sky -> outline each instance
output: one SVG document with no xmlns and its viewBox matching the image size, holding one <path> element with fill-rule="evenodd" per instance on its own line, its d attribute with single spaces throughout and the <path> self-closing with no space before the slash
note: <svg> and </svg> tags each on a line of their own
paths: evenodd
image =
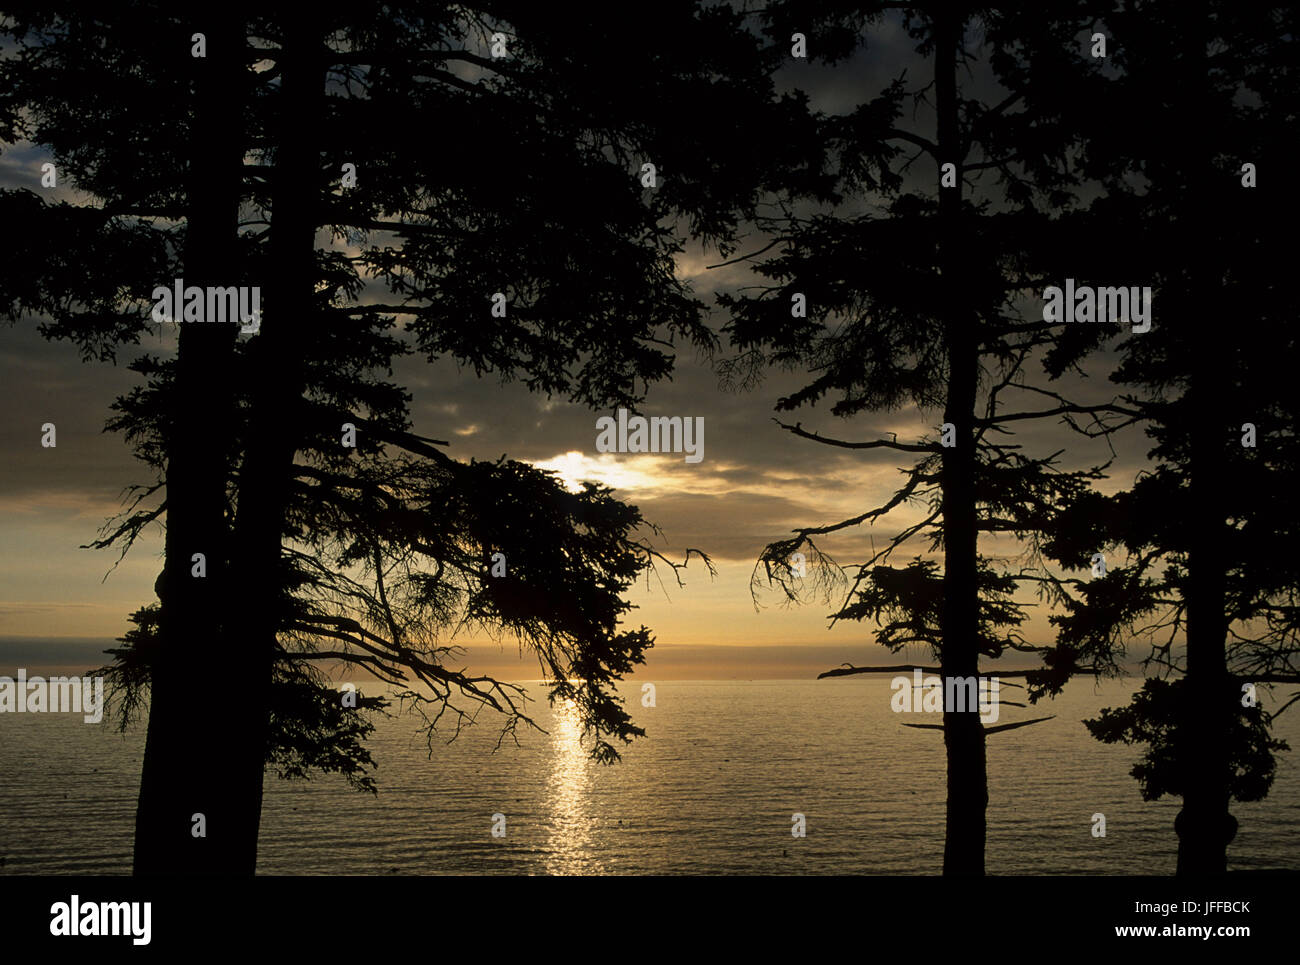
<svg viewBox="0 0 1300 965">
<path fill-rule="evenodd" d="M 678 560 L 689 546 L 707 552 L 718 569 L 714 577 L 697 560 L 683 573 L 684 587 L 662 568 L 631 591 L 632 621 L 650 626 L 658 641 L 640 678 L 803 677 L 849 662 L 906 662 L 873 644 L 872 626 L 854 623 L 827 624 L 843 596 L 788 607 L 777 590 L 750 592 L 755 563 L 764 545 L 799 526 L 832 523 L 886 502 L 901 481 L 899 454 L 883 450 L 848 452 L 792 437 L 773 422 L 775 400 L 803 383 L 798 374 L 774 372 L 748 391 L 723 386 L 713 361 L 688 352 L 680 355 L 672 381 L 652 386 L 643 414 L 704 419 L 704 460 L 689 465 L 680 453 L 634 455 L 597 452 L 596 412 L 461 370 L 450 361 L 402 360 L 395 376 L 412 391 L 416 433 L 450 441 L 447 451 L 460 459 L 511 457 L 556 470 L 568 481 L 589 477 L 613 486 L 664 532 L 658 548 Z M 96 663 L 95 654 L 127 628 L 126 615 L 153 599 L 152 585 L 161 567 L 162 531 L 155 527 L 119 564 L 116 551 L 82 549 L 120 506 L 125 487 L 152 481 L 121 438 L 102 431 L 113 400 L 134 385 L 127 352 L 115 365 L 80 362 L 75 346 L 42 340 L 32 319 L 0 329 L 0 441 L 7 456 L 0 475 L 0 632 L 0 667 Z M 876 90 L 908 62 L 909 43 L 894 23 L 881 24 L 870 51 L 827 71 L 794 65 L 782 81 L 809 91 L 816 105 L 830 111 L 848 110 L 865 91 Z M 940 418 L 908 410 L 840 420 L 814 408 L 783 418 L 838 438 L 867 440 L 892 432 L 905 441 L 933 431 Z M 1105 459 L 1105 444 L 1085 440 L 1061 424 L 1020 423 L 1016 440 L 1035 453 L 1063 449 L 1066 468 Z M 723 259 L 715 253 L 691 249 L 679 258 L 678 269 L 704 303 L 750 280 L 744 265 L 709 268 Z M 907 508 L 877 524 L 818 541 L 821 548 L 844 565 L 859 561 L 918 515 Z M 530 679 L 537 665 L 518 658 L 514 643 L 468 639 L 467 667 Z M 27 144 L 0 155 L 0 186 L 40 190 L 41 151 Z M 1074 379 L 1067 388 L 1085 401 L 1109 398 L 1108 357 L 1100 356 L 1087 380 Z M 1144 463 L 1140 437 L 1119 441 L 1112 490 Z M 1051 642 L 1044 613 L 1038 612 L 1025 632 L 1033 643 Z M 174 350 L 174 328 L 160 326 L 150 352 Z M 57 426 L 57 448 L 41 447 L 41 425 Z M 1016 547 L 985 540 L 982 549 L 1015 553 Z M 929 655 L 916 650 L 904 658 L 929 663 Z M 715 329 L 726 320 L 714 309 Z M 755 238 L 742 251 L 762 246 Z"/>
</svg>

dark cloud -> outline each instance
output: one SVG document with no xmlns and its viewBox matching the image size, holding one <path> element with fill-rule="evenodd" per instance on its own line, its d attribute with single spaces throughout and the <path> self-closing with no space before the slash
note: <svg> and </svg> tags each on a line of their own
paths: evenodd
<svg viewBox="0 0 1300 965">
<path fill-rule="evenodd" d="M 669 454 L 655 457 L 656 486 L 624 494 L 664 531 L 666 550 L 699 547 L 743 574 L 765 544 L 798 526 L 823 525 L 865 511 L 888 499 L 911 457 L 885 450 L 851 451 L 818 445 L 785 432 L 772 421 L 774 402 L 804 384 L 803 373 L 770 372 L 753 388 L 739 392 L 722 385 L 715 362 L 688 348 L 681 352 L 671 380 L 651 387 L 643 414 L 704 418 L 704 462 L 692 466 Z M 149 481 L 120 438 L 102 432 L 112 402 L 137 380 L 122 364 L 82 363 L 72 345 L 44 341 L 29 321 L 0 331 L 0 402 L 7 416 L 0 423 L 0 439 L 6 455 L 0 505 L 40 508 L 59 494 L 81 500 L 80 508 L 61 517 L 58 545 L 39 543 L 9 515 L 0 524 L 0 538 L 11 547 L 18 532 L 24 533 L 21 553 L 52 563 L 94 534 L 97 513 L 112 513 L 124 486 Z M 448 451 L 458 458 L 495 459 L 502 455 L 539 463 L 573 451 L 595 458 L 596 412 L 458 367 L 454 360 L 400 359 L 394 377 L 410 389 L 416 431 L 449 442 Z M 844 63 L 830 67 L 793 62 L 780 75 L 782 86 L 807 90 L 814 106 L 832 113 L 845 113 L 907 70 L 910 84 L 919 88 L 929 81 L 898 18 L 890 15 L 872 26 L 868 45 Z M 833 437 L 866 441 L 894 431 L 905 441 L 935 430 L 939 416 L 911 411 L 871 414 L 846 422 L 817 407 L 780 417 Z M 1079 468 L 1112 458 L 1106 442 L 1085 439 L 1054 420 L 1018 422 L 1013 440 L 1035 455 L 1063 449 L 1062 468 Z M 704 304 L 713 306 L 716 293 L 754 282 L 745 263 L 710 269 L 723 257 L 691 247 L 678 261 Z M 841 562 L 862 560 L 916 515 L 882 521 L 876 529 L 860 527 L 820 541 Z M 1116 391 L 1106 378 L 1114 358 L 1104 353 L 1089 361 L 1086 375 L 1072 374 L 1061 381 L 1060 392 L 1086 402 L 1105 401 Z M 735 613 L 750 619 L 754 608 L 745 578 L 739 577 L 706 593 L 708 620 L 718 626 Z M 0 186 L 38 189 L 41 151 L 24 146 L 0 156 Z M 1110 489 L 1126 482 L 1143 464 L 1147 445 L 1137 431 L 1118 439 Z M 116 595 L 151 600 L 156 560 L 144 559 L 122 578 Z M 98 589 L 76 578 L 59 588 L 69 603 L 97 597 Z M 755 667 L 779 665 L 787 676 L 793 667 L 773 650 L 748 656 Z M 8 597 L 40 601 L 19 573 L 11 573 Z M 0 662 L 40 655 L 14 642 L 9 652 L 0 640 Z M 795 627 L 823 628 L 824 608 L 812 607 Z M 41 424 L 57 424 L 58 448 L 40 447 Z M 919 185 L 932 182 L 934 171 L 918 163 L 908 175 Z M 800 674 L 831 658 L 809 653 L 800 658 Z M 1045 407 L 1045 400 L 1022 392 L 1024 409 Z M 987 77 L 975 79 L 979 90 L 991 96 L 996 88 Z M 920 103 L 914 121 L 923 128 L 928 122 L 928 108 Z M 715 658 L 698 649 L 680 665 Z M 6 628 L 22 614 L 0 610 Z M 169 353 L 173 343 L 161 339 L 151 350 Z M 711 321 L 719 330 L 726 320 L 714 310 Z M 752 239 L 742 252 L 761 247 L 763 239 Z M 847 659 L 841 648 L 829 666 Z M 120 618 L 104 629 L 118 633 Z M 919 542 L 910 556 L 928 550 Z M 647 603 L 646 619 L 657 616 Z"/>
</svg>

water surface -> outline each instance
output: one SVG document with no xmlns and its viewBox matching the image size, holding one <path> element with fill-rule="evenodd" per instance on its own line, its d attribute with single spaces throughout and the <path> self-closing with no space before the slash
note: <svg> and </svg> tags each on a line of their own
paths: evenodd
<svg viewBox="0 0 1300 965">
<path fill-rule="evenodd" d="M 633 719 L 648 731 L 611 767 L 588 761 L 572 713 L 531 705 L 548 734 L 520 731 L 521 747 L 508 743 L 492 754 L 498 731 L 486 714 L 451 745 L 435 741 L 432 757 L 413 717 L 379 722 L 372 745 L 380 788 L 378 798 L 352 791 L 339 776 L 290 783 L 268 776 L 258 870 L 270 874 L 936 874 L 941 868 L 944 816 L 944 758 L 941 732 L 906 728 L 889 707 L 889 679 L 866 676 L 823 680 L 667 681 L 657 683 L 657 707 L 642 708 L 639 683 L 625 688 Z M 1103 707 L 1122 704 L 1137 681 L 1110 681 L 1097 690 L 1090 681 L 1076 684 L 1060 699 L 1023 710 L 1003 707 L 1000 722 L 1056 713 L 1056 720 L 989 737 L 988 871 L 997 874 L 1173 874 L 1177 854 L 1172 825 L 1178 801 L 1143 802 L 1129 771 L 1139 750 L 1094 742 L 1079 721 Z M 7 873 L 128 873 L 143 732 L 120 736 L 108 724 L 84 725 L 76 715 L 5 715 L 0 720 L 0 851 Z M 1229 853 L 1230 869 L 1300 868 L 1300 779 L 1293 754 L 1282 754 L 1274 789 L 1264 802 L 1233 806 L 1242 828 Z M 1280 720 L 1277 734 L 1297 747 L 1300 731 L 1294 711 Z M 806 815 L 807 837 L 791 837 L 792 814 Z M 506 815 L 506 838 L 491 837 L 492 814 Z M 1092 837 L 1092 814 L 1105 814 L 1107 837 Z"/>
</svg>

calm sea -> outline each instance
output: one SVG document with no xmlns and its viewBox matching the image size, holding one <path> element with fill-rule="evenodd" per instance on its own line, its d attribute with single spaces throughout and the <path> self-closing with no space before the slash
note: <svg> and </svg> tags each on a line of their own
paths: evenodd
<svg viewBox="0 0 1300 965">
<path fill-rule="evenodd" d="M 548 734 L 527 733 L 493 753 L 497 732 L 485 717 L 452 744 L 427 744 L 411 717 L 379 722 L 373 745 L 380 791 L 377 798 L 350 790 L 340 778 L 287 783 L 268 776 L 258 870 L 270 874 L 935 874 L 940 870 L 944 827 L 944 761 L 941 732 L 901 727 L 903 716 L 889 711 L 889 679 L 859 677 L 826 680 L 657 682 L 657 707 L 642 708 L 639 684 L 626 687 L 628 707 L 649 735 L 628 748 L 620 765 L 602 766 L 588 761 L 572 714 L 532 704 Z M 988 871 L 997 874 L 1173 874 L 1175 801 L 1144 803 L 1129 772 L 1137 749 L 1092 741 L 1080 719 L 1125 701 L 1135 682 L 1087 683 L 1038 708 L 1003 708 L 1000 722 L 1056 713 L 1056 720 L 989 737 Z M 77 715 L 5 715 L 0 720 L 0 853 L 3 873 L 128 873 L 143 733 L 120 735 L 107 724 L 85 726 Z M 1266 801 L 1233 807 L 1242 827 L 1229 855 L 1231 869 L 1300 868 L 1300 778 L 1294 754 L 1282 754 L 1274 788 Z M 1277 735 L 1300 746 L 1299 712 L 1283 715 Z M 506 838 L 490 836 L 495 813 L 505 814 Z M 807 836 L 791 837 L 793 813 L 806 818 Z M 1105 814 L 1106 837 L 1092 836 L 1092 815 Z"/>
</svg>

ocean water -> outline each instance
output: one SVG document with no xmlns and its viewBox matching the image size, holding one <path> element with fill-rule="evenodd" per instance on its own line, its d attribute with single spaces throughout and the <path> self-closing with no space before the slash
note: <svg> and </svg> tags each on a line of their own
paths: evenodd
<svg viewBox="0 0 1300 965">
<path fill-rule="evenodd" d="M 452 744 L 426 741 L 412 717 L 379 722 L 372 745 L 380 791 L 377 797 L 353 791 L 338 777 L 286 783 L 268 773 L 258 871 L 269 874 L 937 874 L 941 869 L 944 823 L 944 759 L 941 732 L 906 728 L 901 722 L 929 722 L 928 715 L 891 713 L 889 678 L 867 676 L 823 680 L 657 681 L 657 707 L 641 707 L 639 681 L 624 689 L 634 720 L 648 731 L 611 767 L 587 759 L 572 712 L 547 707 L 541 683 L 526 684 L 539 701 L 530 706 L 547 733 L 525 732 L 493 753 L 498 731 L 486 714 Z M 1173 874 L 1177 856 L 1172 825 L 1178 801 L 1143 802 L 1129 771 L 1138 754 L 1135 748 L 1101 745 L 1088 735 L 1080 719 L 1124 702 L 1137 681 L 1075 684 L 1062 698 L 1025 709 L 1003 707 L 1000 722 L 1056 714 L 1051 721 L 989 737 L 988 872 L 995 874 Z M 0 720 L 0 873 L 128 873 L 144 730 L 121 736 L 109 724 L 85 725 L 78 715 L 4 715 Z M 1300 771 L 1294 754 L 1283 753 L 1273 789 L 1266 801 L 1233 806 L 1241 827 L 1229 853 L 1230 869 L 1300 869 Z M 1277 735 L 1300 747 L 1298 715 L 1287 713 Z M 805 815 L 807 837 L 792 838 L 792 814 Z M 506 815 L 505 839 L 490 836 L 495 813 Z M 1105 814 L 1106 837 L 1092 836 L 1092 815 Z"/>
</svg>

